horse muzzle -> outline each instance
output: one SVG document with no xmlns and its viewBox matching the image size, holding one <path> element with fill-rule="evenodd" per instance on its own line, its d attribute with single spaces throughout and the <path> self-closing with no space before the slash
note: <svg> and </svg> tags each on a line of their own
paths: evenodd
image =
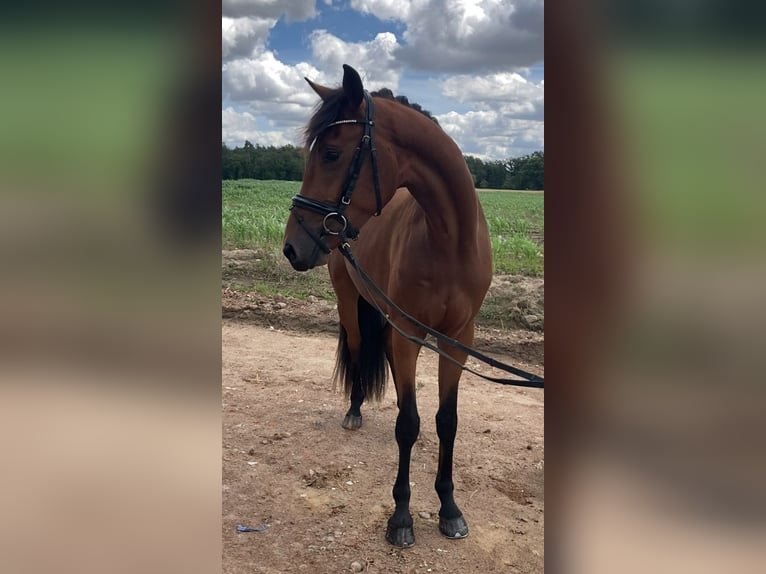
<svg viewBox="0 0 766 574">
<path fill-rule="evenodd" d="M 297 242 L 285 241 L 283 248 L 283 253 L 290 263 L 293 268 L 297 271 L 307 271 L 315 267 L 323 265 L 327 263 L 327 254 L 322 251 L 312 242 L 308 245 L 304 242 Z"/>
</svg>

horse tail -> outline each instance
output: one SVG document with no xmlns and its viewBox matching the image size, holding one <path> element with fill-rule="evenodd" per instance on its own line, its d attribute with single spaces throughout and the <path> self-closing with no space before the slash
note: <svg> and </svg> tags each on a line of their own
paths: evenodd
<svg viewBox="0 0 766 574">
<path fill-rule="evenodd" d="M 365 400 L 374 399 L 378 401 L 383 397 L 388 376 L 387 362 L 385 350 L 384 332 L 385 322 L 383 316 L 364 299 L 359 296 L 357 307 L 357 317 L 361 338 L 361 342 L 358 362 L 353 358 L 347 342 L 347 333 L 345 328 L 340 324 L 336 364 L 333 376 L 336 384 L 342 381 L 345 398 L 350 398 L 354 381 L 358 380 L 363 391 Z"/>
</svg>

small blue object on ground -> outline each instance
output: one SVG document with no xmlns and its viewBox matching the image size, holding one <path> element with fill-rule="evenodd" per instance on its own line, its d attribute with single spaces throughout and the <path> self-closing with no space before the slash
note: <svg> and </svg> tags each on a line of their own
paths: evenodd
<svg viewBox="0 0 766 574">
<path fill-rule="evenodd" d="M 236 530 L 239 532 L 262 532 L 268 529 L 269 525 L 264 523 L 259 526 L 255 528 L 253 528 L 241 525 L 237 525 Z"/>
</svg>

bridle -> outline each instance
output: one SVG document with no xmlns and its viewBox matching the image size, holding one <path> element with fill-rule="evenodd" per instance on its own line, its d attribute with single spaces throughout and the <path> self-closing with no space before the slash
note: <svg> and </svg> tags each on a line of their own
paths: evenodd
<svg viewBox="0 0 766 574">
<path fill-rule="evenodd" d="M 304 230 L 325 253 L 331 253 L 323 238 L 328 235 L 341 236 L 342 242 L 347 239 L 357 239 L 360 230 L 350 224 L 344 213 L 349 204 L 359 176 L 364 159 L 365 152 L 369 149 L 372 166 L 372 172 L 376 204 L 375 216 L 381 215 L 382 205 L 378 174 L 377 155 L 373 137 L 374 117 L 373 99 L 365 89 L 364 94 L 366 102 L 366 114 L 365 119 L 348 119 L 335 121 L 324 127 L 323 131 L 333 126 L 345 124 L 362 124 L 364 128 L 363 135 L 351 161 L 345 184 L 338 200 L 335 204 L 313 199 L 297 194 L 292 199 L 292 205 L 290 209 L 299 224 Z M 323 223 L 323 228 L 318 235 L 307 225 L 303 217 L 299 214 L 298 209 L 308 210 L 324 216 Z M 312 148 L 315 143 L 319 133 L 312 144 Z"/>
</svg>

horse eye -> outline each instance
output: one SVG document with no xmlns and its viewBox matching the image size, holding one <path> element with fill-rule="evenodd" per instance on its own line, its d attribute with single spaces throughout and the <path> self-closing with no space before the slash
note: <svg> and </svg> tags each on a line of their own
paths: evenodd
<svg viewBox="0 0 766 574">
<path fill-rule="evenodd" d="M 336 161 L 339 157 L 340 155 L 338 151 L 336 150 L 326 150 L 322 158 L 323 162 L 327 163 Z"/>
</svg>

